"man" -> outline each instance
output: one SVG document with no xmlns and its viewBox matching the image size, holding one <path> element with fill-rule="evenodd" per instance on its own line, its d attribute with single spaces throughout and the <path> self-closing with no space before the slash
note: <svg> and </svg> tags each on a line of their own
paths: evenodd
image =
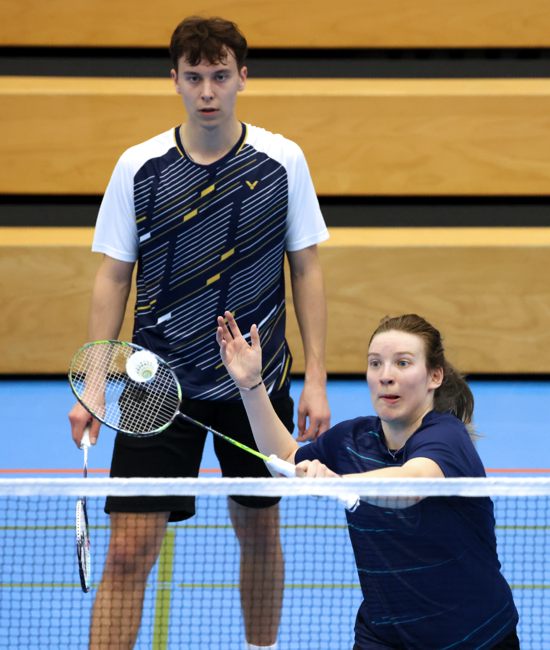
<svg viewBox="0 0 550 650">
<path fill-rule="evenodd" d="M 322 277 L 316 245 L 328 237 L 303 154 L 297 145 L 278 135 L 238 121 L 235 111 L 236 96 L 245 88 L 247 42 L 234 24 L 225 20 L 190 17 L 178 25 L 171 39 L 172 79 L 188 113 L 186 123 L 127 150 L 116 165 L 99 212 L 92 250 L 104 254 L 93 288 L 89 332 L 90 340 L 118 338 L 136 264 L 136 295 L 133 341 L 166 359 L 179 376 L 185 397 L 180 408 L 191 416 L 250 445 L 255 445 L 237 389 L 221 364 L 216 341 L 217 314 L 229 309 L 247 327 L 257 322 L 264 347 L 263 379 L 274 406 L 290 432 L 293 428 L 293 405 L 289 395 L 290 352 L 285 340 L 284 255 L 288 257 L 294 303 L 302 338 L 306 363 L 305 382 L 298 409 L 299 440 L 313 439 L 328 427 L 330 416 L 327 400 L 324 358 L 326 315 Z M 139 629 L 146 580 L 160 550 L 168 521 L 184 520 L 194 515 L 194 500 L 189 497 L 107 499 L 106 509 L 111 515 L 111 538 L 106 565 L 93 610 L 90 648 L 132 649 Z M 282 603 L 284 568 L 279 536 L 278 499 L 229 498 L 230 517 L 241 547 L 241 598 L 248 648 L 275 648 Z M 195 427 L 177 423 L 157 437 L 136 441 L 117 435 L 111 469 L 111 476 L 197 476 L 206 434 Z M 222 441 L 214 441 L 223 476 L 268 476 L 265 464 Z M 90 416 L 77 404 L 69 414 L 74 442 L 78 445 Z M 100 423 L 91 422 L 90 441 L 96 442 Z"/>
</svg>

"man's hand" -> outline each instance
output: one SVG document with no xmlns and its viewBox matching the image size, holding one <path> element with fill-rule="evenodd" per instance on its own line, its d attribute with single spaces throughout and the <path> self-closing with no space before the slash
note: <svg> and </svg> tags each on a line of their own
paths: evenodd
<svg viewBox="0 0 550 650">
<path fill-rule="evenodd" d="M 298 434 L 297 441 L 302 442 L 309 440 L 315 440 L 318 436 L 329 428 L 331 415 L 326 393 L 325 383 L 309 381 L 306 379 L 302 393 L 298 405 Z"/>
<path fill-rule="evenodd" d="M 79 403 L 76 403 L 69 413 L 69 418 L 71 426 L 71 431 L 73 440 L 78 448 L 80 448 L 83 435 L 86 427 L 90 426 L 89 436 L 91 445 L 96 444 L 99 434 L 100 422 L 91 416 L 89 412 Z"/>
</svg>

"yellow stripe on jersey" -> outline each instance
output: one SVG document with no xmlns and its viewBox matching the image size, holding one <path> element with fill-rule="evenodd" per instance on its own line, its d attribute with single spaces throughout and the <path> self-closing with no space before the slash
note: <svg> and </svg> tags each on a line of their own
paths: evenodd
<svg viewBox="0 0 550 650">
<path fill-rule="evenodd" d="M 206 286 L 208 286 L 212 284 L 220 279 L 221 275 L 220 273 L 217 274 L 209 278 L 206 282 Z"/>
<path fill-rule="evenodd" d="M 201 191 L 201 197 L 203 197 L 214 191 L 215 187 L 215 184 L 213 184 Z"/>
<path fill-rule="evenodd" d="M 144 311 L 149 309 L 156 304 L 157 300 L 155 299 L 153 300 L 151 300 L 147 305 L 143 306 L 139 306 L 135 309 L 138 311 Z"/>
<path fill-rule="evenodd" d="M 228 251 L 224 253 L 220 256 L 220 261 L 223 261 L 227 259 L 232 256 L 235 252 L 235 248 L 233 248 Z"/>
<path fill-rule="evenodd" d="M 196 209 L 192 211 L 183 216 L 183 222 L 189 221 L 192 218 L 198 215 L 198 210 Z"/>
<path fill-rule="evenodd" d="M 287 355 L 284 368 L 282 375 L 281 380 L 278 386 L 278 390 L 280 390 L 284 384 L 285 381 L 287 376 L 289 364 L 290 362 L 290 355 Z"/>
</svg>

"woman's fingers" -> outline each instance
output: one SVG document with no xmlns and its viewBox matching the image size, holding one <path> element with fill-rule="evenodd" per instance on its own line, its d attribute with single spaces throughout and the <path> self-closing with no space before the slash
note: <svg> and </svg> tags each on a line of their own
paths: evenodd
<svg viewBox="0 0 550 650">
<path fill-rule="evenodd" d="M 225 320 L 222 316 L 218 316 L 217 319 L 218 326 L 216 334 L 217 343 L 221 345 L 222 341 L 226 341 L 227 342 L 229 338 L 232 338 L 226 324 Z"/>
<path fill-rule="evenodd" d="M 319 472 L 321 465 L 318 460 L 311 461 L 307 460 L 301 462 L 296 465 L 296 476 L 303 477 L 314 478 L 319 475 Z"/>
<path fill-rule="evenodd" d="M 311 461 L 307 460 L 301 462 L 296 465 L 296 476 L 299 477 L 315 478 L 328 477 L 337 477 L 338 475 L 331 470 L 317 459 Z"/>
<path fill-rule="evenodd" d="M 255 350 L 259 350 L 260 348 L 260 339 L 259 332 L 257 327 L 254 323 L 251 327 L 250 334 L 252 348 Z"/>
<path fill-rule="evenodd" d="M 216 340 L 221 347 L 223 340 L 226 344 L 239 337 L 244 339 L 235 319 L 231 312 L 226 311 L 223 317 L 218 315 L 217 320 L 218 326 L 216 334 Z M 260 338 L 257 326 L 253 324 L 250 330 L 250 335 L 251 347 L 255 350 L 260 350 Z"/>
<path fill-rule="evenodd" d="M 233 338 L 236 338 L 242 336 L 241 332 L 233 315 L 230 311 L 226 311 L 224 314 L 225 319 L 227 324 L 227 328 Z"/>
</svg>

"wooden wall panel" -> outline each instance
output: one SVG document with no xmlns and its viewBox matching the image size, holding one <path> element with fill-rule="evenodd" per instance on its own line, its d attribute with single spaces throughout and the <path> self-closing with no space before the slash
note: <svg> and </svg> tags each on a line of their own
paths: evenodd
<svg viewBox="0 0 550 650">
<path fill-rule="evenodd" d="M 469 373 L 550 373 L 550 293 L 546 271 L 550 266 L 550 228 L 518 229 L 513 228 L 417 229 L 343 229 L 331 229 L 331 239 L 320 247 L 329 307 L 328 370 L 333 373 L 360 373 L 364 372 L 367 338 L 382 316 L 414 311 L 433 321 L 445 334 L 449 355 L 459 368 Z M 0 228 L 0 275 L 4 279 L 0 292 L 3 316 L 0 322 L 0 373 L 64 373 L 72 353 L 85 339 L 91 286 L 100 256 L 90 254 L 91 229 L 34 229 Z M 295 372 L 304 371 L 301 350 L 291 300 L 289 304 L 289 339 L 295 355 Z M 130 317 L 121 337 L 130 337 Z"/>
<path fill-rule="evenodd" d="M 0 322 L 0 338 L 2 351 L 0 363 L 0 373 L 66 373 L 72 353 L 85 341 L 92 285 L 101 256 L 90 253 L 92 229 L 62 228 L 1 228 L 0 233 L 0 267 L 3 279 L 0 295 L 4 315 Z M 128 319 L 121 339 L 131 336 L 130 320 Z"/>
<path fill-rule="evenodd" d="M 363 372 L 365 368 L 367 338 L 383 316 L 415 312 L 433 322 L 444 334 L 450 358 L 462 370 L 471 373 L 550 373 L 550 291 L 546 271 L 550 263 L 550 229 L 491 228 L 391 229 L 370 229 L 339 228 L 331 230 L 331 238 L 321 249 L 329 308 L 329 333 L 327 349 L 327 363 L 331 372 Z M 302 364 L 299 346 L 295 346 L 298 368 Z M 290 337 L 297 335 L 291 318 Z"/>
<path fill-rule="evenodd" d="M 550 9 L 547 0 L 464 0 L 458 5 L 452 0 L 391 0 L 384 2 L 377 0 L 348 0 L 345 4 L 329 0 L 302 0 L 298 3 L 291 0 L 225 0 L 187 0 L 186 4 L 175 0 L 163 0 L 153 3 L 142 0 L 47 0 L 0 0 L 0 45 L 167 47 L 172 30 L 184 16 L 198 13 L 202 15 L 219 15 L 238 22 L 253 47 L 496 47 L 548 46 L 550 42 Z"/>
<path fill-rule="evenodd" d="M 409 195 L 413 196 L 456 195 L 548 195 L 550 191 L 550 79 L 515 80 L 326 80 L 252 79 L 239 99 L 239 117 L 297 141 L 306 154 L 319 195 Z M 183 107 L 169 80 L 131 79 L 32 78 L 2 77 L 0 81 L 0 156 L 3 162 L 0 194 L 102 194 L 117 158 L 124 149 L 178 124 L 184 118 Z"/>
</svg>

